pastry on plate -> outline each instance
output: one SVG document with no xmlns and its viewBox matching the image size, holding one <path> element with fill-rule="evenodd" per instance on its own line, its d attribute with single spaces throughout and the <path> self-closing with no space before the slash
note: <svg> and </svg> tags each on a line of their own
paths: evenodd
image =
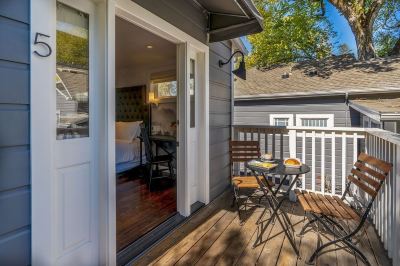
<svg viewBox="0 0 400 266">
<path fill-rule="evenodd" d="M 301 167 L 302 164 L 300 160 L 296 158 L 289 158 L 285 160 L 284 159 L 284 164 L 286 167 L 290 167 L 297 168 Z"/>
</svg>

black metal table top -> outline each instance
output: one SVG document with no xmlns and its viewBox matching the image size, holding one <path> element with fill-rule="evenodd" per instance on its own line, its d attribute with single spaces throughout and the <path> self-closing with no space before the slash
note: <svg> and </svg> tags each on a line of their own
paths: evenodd
<svg viewBox="0 0 400 266">
<path fill-rule="evenodd" d="M 283 163 L 283 160 L 274 160 L 270 163 L 278 164 L 278 166 L 272 169 L 265 168 L 252 165 L 249 164 L 249 162 L 246 162 L 245 166 L 249 169 L 256 172 L 261 173 L 265 173 L 271 175 L 301 175 L 310 172 L 310 168 L 308 165 L 304 164 L 299 168 L 290 167 L 286 167 Z"/>
</svg>

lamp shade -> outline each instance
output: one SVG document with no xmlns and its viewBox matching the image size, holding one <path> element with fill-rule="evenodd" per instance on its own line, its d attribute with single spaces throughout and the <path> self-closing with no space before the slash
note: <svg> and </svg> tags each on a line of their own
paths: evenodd
<svg viewBox="0 0 400 266">
<path fill-rule="evenodd" d="M 245 61 L 243 60 L 239 63 L 239 67 L 231 72 L 233 73 L 233 74 L 240 78 L 244 80 L 246 80 L 246 72 Z"/>
<path fill-rule="evenodd" d="M 149 91 L 148 98 L 148 102 L 151 104 L 157 104 L 158 102 L 156 98 L 155 99 L 155 95 L 154 91 Z"/>
</svg>

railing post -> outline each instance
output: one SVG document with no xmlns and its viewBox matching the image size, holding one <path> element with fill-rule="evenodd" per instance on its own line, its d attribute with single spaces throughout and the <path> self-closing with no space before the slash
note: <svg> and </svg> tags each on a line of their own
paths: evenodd
<svg viewBox="0 0 400 266">
<path fill-rule="evenodd" d="M 296 130 L 291 129 L 290 131 L 289 129 L 289 149 L 290 157 L 293 158 L 297 158 L 297 149 L 296 142 L 297 144 L 296 134 L 297 134 Z"/>
<path fill-rule="evenodd" d="M 291 158 L 297 158 L 297 144 L 296 146 L 297 138 L 297 134 L 296 130 L 291 129 L 288 134 L 289 136 L 289 153 Z M 294 202 L 296 201 L 296 197 L 294 191 L 291 191 L 289 195 L 291 201 Z M 297 188 L 297 187 L 296 183 L 293 188 L 293 189 Z M 282 137 L 283 139 L 283 136 Z"/>
<path fill-rule="evenodd" d="M 400 259 L 400 203 L 400 144 L 396 144 L 393 159 L 394 164 L 393 168 L 394 174 L 393 172 L 394 181 L 393 179 L 394 190 L 393 197 L 395 197 L 393 201 L 394 206 L 393 211 L 394 218 L 393 225 L 393 238 L 395 238 L 394 242 L 393 253 L 393 261 L 397 263 Z"/>
</svg>

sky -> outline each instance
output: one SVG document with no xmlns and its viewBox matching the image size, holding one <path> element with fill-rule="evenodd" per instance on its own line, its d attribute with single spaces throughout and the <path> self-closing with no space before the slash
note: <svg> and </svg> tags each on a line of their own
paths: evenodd
<svg viewBox="0 0 400 266">
<path fill-rule="evenodd" d="M 337 33 L 337 36 L 331 40 L 335 45 L 333 53 L 336 53 L 339 45 L 345 43 L 346 43 L 353 53 L 357 53 L 356 43 L 352 32 L 345 18 L 338 12 L 336 8 L 327 1 L 326 2 L 326 15 L 332 24 L 335 32 Z M 242 38 L 245 45 L 248 50 L 251 51 L 251 45 L 246 38 Z"/>
</svg>

